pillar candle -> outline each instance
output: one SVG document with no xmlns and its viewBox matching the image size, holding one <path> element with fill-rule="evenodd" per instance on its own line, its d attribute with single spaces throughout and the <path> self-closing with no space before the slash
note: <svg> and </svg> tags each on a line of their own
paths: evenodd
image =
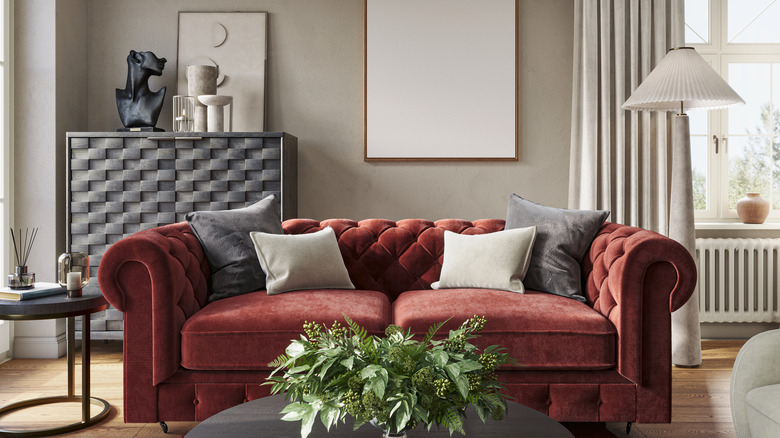
<svg viewBox="0 0 780 438">
<path fill-rule="evenodd" d="M 77 290 L 81 289 L 81 272 L 68 272 L 67 275 L 66 290 Z"/>
</svg>

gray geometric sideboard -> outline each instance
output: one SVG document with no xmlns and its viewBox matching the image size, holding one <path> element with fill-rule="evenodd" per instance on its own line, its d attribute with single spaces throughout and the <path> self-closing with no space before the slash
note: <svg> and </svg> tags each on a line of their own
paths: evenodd
<svg viewBox="0 0 780 438">
<path fill-rule="evenodd" d="M 97 272 L 101 258 L 110 245 L 124 237 L 141 230 L 185 220 L 184 216 L 191 211 L 222 210 L 245 207 L 274 193 L 281 201 L 282 219 L 297 218 L 297 138 L 289 134 L 277 132 L 249 133 L 87 132 L 67 133 L 67 223 L 66 250 L 70 252 L 84 252 L 90 256 L 90 282 L 87 290 L 98 289 Z M 91 314 L 92 339 L 122 339 L 123 317 L 121 312 L 111 307 L 105 311 Z M 78 320 L 76 329 L 79 339 L 81 326 Z"/>
</svg>

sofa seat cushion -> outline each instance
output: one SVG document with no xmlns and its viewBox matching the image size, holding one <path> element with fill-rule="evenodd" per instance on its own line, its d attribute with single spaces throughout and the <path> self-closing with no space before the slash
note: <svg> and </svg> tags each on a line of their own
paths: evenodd
<svg viewBox="0 0 780 438">
<path fill-rule="evenodd" d="M 329 326 L 336 320 L 344 324 L 343 313 L 357 322 L 372 334 L 383 334 L 385 329 L 391 322 L 391 305 L 387 297 L 381 292 L 325 289 L 297 291 L 272 296 L 263 291 L 227 298 L 208 304 L 185 322 L 181 331 L 182 367 L 193 370 L 271 370 L 267 365 L 285 351 L 291 340 L 298 339 L 303 332 L 304 321 L 315 321 Z"/>
<path fill-rule="evenodd" d="M 465 320 L 475 315 L 486 316 L 487 322 L 479 337 L 471 342 L 482 348 L 496 344 L 506 348 L 508 353 L 520 363 L 522 369 L 543 370 L 592 370 L 614 368 L 616 361 L 616 329 L 608 319 L 584 303 L 561 296 L 532 291 L 521 294 L 506 291 L 482 289 L 413 290 L 401 294 L 393 304 L 394 323 L 405 328 L 411 328 L 420 340 L 430 325 L 452 318 L 440 331 L 442 335 L 457 327 Z"/>
</svg>

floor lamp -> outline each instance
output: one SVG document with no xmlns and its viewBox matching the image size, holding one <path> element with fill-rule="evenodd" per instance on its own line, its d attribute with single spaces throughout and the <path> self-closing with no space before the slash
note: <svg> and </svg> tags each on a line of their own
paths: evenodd
<svg viewBox="0 0 780 438">
<path fill-rule="evenodd" d="M 669 237 L 684 245 L 691 254 L 695 255 L 695 233 L 689 120 L 685 108 L 713 109 L 744 102 L 742 98 L 721 78 L 692 47 L 672 48 L 623 105 L 623 109 L 636 110 L 665 111 L 680 110 L 673 119 L 672 172 L 669 213 Z M 695 367 L 701 364 L 701 340 L 698 309 L 699 301 L 697 289 L 688 302 L 672 314 L 672 363 L 678 366 Z"/>
</svg>

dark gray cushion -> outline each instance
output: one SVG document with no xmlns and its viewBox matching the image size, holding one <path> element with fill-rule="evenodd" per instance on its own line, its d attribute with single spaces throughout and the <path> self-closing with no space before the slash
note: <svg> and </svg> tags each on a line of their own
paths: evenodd
<svg viewBox="0 0 780 438">
<path fill-rule="evenodd" d="M 187 214 L 186 218 L 203 247 L 211 268 L 211 281 L 212 291 L 208 301 L 213 301 L 254 291 L 265 289 L 265 274 L 260 265 L 249 232 L 256 231 L 278 234 L 283 234 L 277 197 L 271 195 L 248 207 L 234 210 L 192 212 Z"/>
<path fill-rule="evenodd" d="M 509 198 L 506 222 L 506 229 L 536 226 L 537 233 L 529 268 L 524 281 L 526 289 L 551 293 L 585 301 L 582 291 L 580 263 L 601 226 L 608 216 L 610 211 L 596 210 L 572 210 L 549 207 L 531 202 L 513 193 Z"/>
</svg>

